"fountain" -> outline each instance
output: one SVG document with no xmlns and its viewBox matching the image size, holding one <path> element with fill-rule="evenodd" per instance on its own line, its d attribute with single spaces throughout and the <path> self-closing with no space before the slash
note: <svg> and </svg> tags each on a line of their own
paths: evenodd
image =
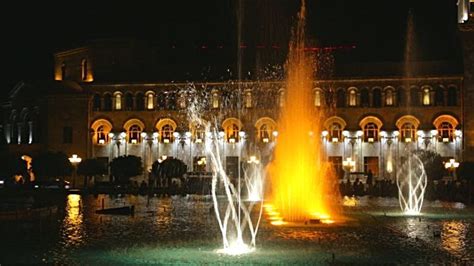
<svg viewBox="0 0 474 266">
<path fill-rule="evenodd" d="M 290 222 L 306 222 L 310 221 L 331 222 L 337 211 L 331 206 L 329 196 L 334 193 L 335 176 L 332 172 L 330 165 L 324 158 L 321 142 L 322 124 L 324 120 L 324 113 L 320 110 L 316 110 L 312 104 L 313 75 L 316 61 L 314 56 L 305 50 L 305 22 L 306 10 L 305 1 L 302 1 L 301 7 L 298 17 L 298 22 L 293 33 L 293 40 L 290 44 L 287 66 L 285 102 L 278 120 L 278 139 L 274 153 L 274 159 L 269 167 L 270 187 L 270 203 L 264 206 L 273 224 L 278 225 Z"/>
<path fill-rule="evenodd" d="M 402 165 L 400 170 L 397 175 L 397 183 L 399 195 L 399 200 L 400 206 L 405 215 L 419 215 L 423 204 L 424 195 L 427 184 L 427 178 L 422 161 L 414 154 L 409 153 L 409 155 L 405 162 Z"/>
</svg>

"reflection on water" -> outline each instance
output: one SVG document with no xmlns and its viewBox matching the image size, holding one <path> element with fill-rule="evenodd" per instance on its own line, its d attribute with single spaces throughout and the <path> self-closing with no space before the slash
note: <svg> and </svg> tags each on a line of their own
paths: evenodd
<svg viewBox="0 0 474 266">
<path fill-rule="evenodd" d="M 442 232 L 441 236 L 442 244 L 442 248 L 446 250 L 454 255 L 458 255 L 464 253 L 466 248 L 467 243 L 466 241 L 467 233 L 469 229 L 470 224 L 460 221 L 446 221 L 448 222 L 443 222 L 442 227 Z"/>
<path fill-rule="evenodd" d="M 66 212 L 65 217 L 63 221 L 62 228 L 62 233 L 63 239 L 65 246 L 74 246 L 78 245 L 82 243 L 84 238 L 83 215 L 81 205 L 81 195 L 71 194 L 67 196 Z"/>
</svg>

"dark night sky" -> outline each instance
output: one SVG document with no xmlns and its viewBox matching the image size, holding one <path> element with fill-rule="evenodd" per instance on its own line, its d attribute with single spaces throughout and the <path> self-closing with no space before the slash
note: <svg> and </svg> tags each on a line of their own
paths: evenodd
<svg viewBox="0 0 474 266">
<path fill-rule="evenodd" d="M 238 13 L 243 22 L 241 33 L 242 41 L 250 46 L 263 43 L 269 45 L 275 43 L 287 46 L 288 33 L 299 5 L 297 0 L 241 0 L 242 12 L 237 12 L 239 0 L 181 0 L 167 1 L 152 1 L 117 3 L 111 1 L 107 3 L 61 2 L 65 5 L 26 2 L 5 8 L 1 17 L 3 54 L 4 66 L 9 66 L 8 70 L 4 71 L 0 85 L 0 96 L 6 94 L 17 81 L 24 79 L 50 79 L 52 75 L 52 53 L 59 50 L 80 45 L 86 40 L 102 38 L 134 38 L 157 41 L 163 47 L 175 44 L 187 49 L 195 49 L 203 44 L 212 46 L 218 44 L 228 47 L 236 46 L 238 33 L 236 19 Z M 360 61 L 396 61 L 402 59 L 408 9 L 412 9 L 415 15 L 418 55 L 420 60 L 435 60 L 452 59 L 459 55 L 457 51 L 456 24 L 456 0 L 380 0 L 376 1 L 338 0 L 308 0 L 308 30 L 312 40 L 316 40 L 318 46 L 357 45 L 350 58 Z"/>
</svg>

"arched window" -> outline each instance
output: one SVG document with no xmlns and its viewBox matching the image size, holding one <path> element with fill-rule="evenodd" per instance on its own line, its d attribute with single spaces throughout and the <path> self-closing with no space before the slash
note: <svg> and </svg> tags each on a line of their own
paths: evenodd
<svg viewBox="0 0 474 266">
<path fill-rule="evenodd" d="M 410 102 L 411 106 L 418 106 L 420 105 L 419 96 L 419 88 L 417 87 L 411 87 L 410 90 Z"/>
<path fill-rule="evenodd" d="M 93 110 L 98 111 L 101 109 L 101 99 L 99 94 L 94 94 L 93 99 Z"/>
<path fill-rule="evenodd" d="M 336 94 L 336 107 L 345 107 L 345 103 L 346 99 L 344 90 L 343 89 L 339 89 Z"/>
<path fill-rule="evenodd" d="M 122 93 L 118 92 L 117 91 L 114 95 L 115 102 L 114 109 L 117 110 L 122 110 Z"/>
<path fill-rule="evenodd" d="M 342 131 L 343 127 L 338 123 L 333 123 L 330 127 L 329 134 L 330 140 L 333 142 L 338 142 L 342 140 Z"/>
<path fill-rule="evenodd" d="M 439 137 L 439 141 L 446 142 L 452 142 L 454 138 L 454 128 L 452 124 L 448 122 L 442 122 L 437 129 L 438 131 Z"/>
<path fill-rule="evenodd" d="M 125 95 L 125 110 L 129 111 L 133 109 L 133 95 L 130 93 L 128 91 Z"/>
<path fill-rule="evenodd" d="M 186 97 L 185 92 L 181 92 L 179 93 L 178 102 L 178 107 L 181 109 L 185 109 L 186 107 Z"/>
<path fill-rule="evenodd" d="M 217 91 L 213 91 L 215 92 L 212 92 L 212 108 L 217 109 L 215 108 L 219 108 L 219 93 Z"/>
<path fill-rule="evenodd" d="M 258 119 L 255 124 L 255 128 L 257 133 L 256 137 L 256 141 L 259 142 L 267 143 L 271 141 L 273 141 L 277 134 L 276 131 L 276 123 L 272 118 L 268 117 L 263 117 L 259 119 Z"/>
<path fill-rule="evenodd" d="M 321 91 L 319 90 L 315 90 L 314 93 L 314 106 L 316 107 L 320 107 L 321 105 Z"/>
<path fill-rule="evenodd" d="M 87 79 L 88 70 L 88 66 L 87 59 L 82 59 L 81 62 L 81 77 L 83 81 L 86 81 Z"/>
<path fill-rule="evenodd" d="M 439 85 L 436 89 L 435 94 L 435 102 L 436 106 L 443 106 L 444 104 L 444 91 L 442 87 L 440 86 Z"/>
<path fill-rule="evenodd" d="M 373 107 L 380 108 L 382 104 L 382 100 L 381 89 L 377 88 L 376 88 L 372 90 L 373 98 Z"/>
<path fill-rule="evenodd" d="M 245 108 L 251 108 L 252 106 L 252 93 L 249 91 L 248 90 L 245 94 L 245 98 L 244 100 L 245 104 Z"/>
<path fill-rule="evenodd" d="M 354 89 L 350 89 L 349 92 L 349 106 L 354 107 L 357 105 L 357 97 L 356 90 Z"/>
<path fill-rule="evenodd" d="M 387 89 L 385 92 L 385 105 L 388 106 L 393 106 L 394 104 L 394 94 L 392 89 Z"/>
<path fill-rule="evenodd" d="M 64 61 L 61 65 L 61 74 L 62 80 L 66 80 L 67 76 L 66 77 L 67 73 L 67 67 L 65 62 Z"/>
<path fill-rule="evenodd" d="M 362 90 L 361 88 L 361 94 L 360 98 L 361 106 L 364 107 L 369 107 L 369 92 L 367 88 L 363 88 Z"/>
<path fill-rule="evenodd" d="M 96 135 L 97 144 L 106 144 L 108 141 L 108 132 L 106 132 L 105 127 L 102 125 L 97 128 Z"/>
<path fill-rule="evenodd" d="M 169 143 L 174 141 L 174 135 L 173 137 L 174 130 L 173 126 L 169 124 L 166 124 L 162 126 L 160 131 L 161 135 L 161 141 L 164 143 Z"/>
<path fill-rule="evenodd" d="M 283 89 L 279 91 L 279 95 L 278 99 L 279 107 L 284 107 L 285 103 L 285 92 Z"/>
<path fill-rule="evenodd" d="M 153 110 L 154 108 L 154 93 L 152 92 L 147 92 L 146 95 L 146 108 L 149 110 Z"/>
<path fill-rule="evenodd" d="M 397 105 L 400 106 L 404 106 L 408 103 L 406 102 L 405 89 L 403 87 L 399 87 L 397 91 Z"/>
<path fill-rule="evenodd" d="M 137 125 L 133 125 L 129 128 L 128 137 L 128 143 L 135 144 L 140 143 L 141 141 L 141 133 L 142 129 Z"/>
<path fill-rule="evenodd" d="M 374 123 L 367 123 L 364 127 L 364 142 L 373 142 L 378 141 L 378 136 L 379 130 L 376 124 Z"/>
<path fill-rule="evenodd" d="M 145 108 L 145 99 L 143 93 L 140 92 L 136 94 L 135 99 L 136 109 L 140 111 L 143 111 Z"/>
<path fill-rule="evenodd" d="M 195 126 L 192 128 L 193 132 L 193 139 L 195 143 L 203 143 L 205 140 L 205 130 L 203 126 L 199 125 L 197 126 Z"/>
<path fill-rule="evenodd" d="M 457 106 L 457 91 L 456 87 L 449 87 L 448 90 L 448 103 L 447 101 L 448 106 Z"/>
<path fill-rule="evenodd" d="M 229 143 L 234 143 L 239 141 L 239 127 L 235 124 L 231 124 L 225 128 L 226 138 Z"/>
<path fill-rule="evenodd" d="M 424 89 L 423 87 L 422 93 L 422 97 L 423 101 L 422 101 L 424 106 L 429 106 L 431 104 L 430 93 L 430 89 L 426 87 Z"/>
<path fill-rule="evenodd" d="M 267 124 L 263 124 L 258 130 L 258 137 L 262 142 L 267 143 L 271 140 L 272 132 Z"/>
<path fill-rule="evenodd" d="M 112 98 L 111 94 L 107 93 L 105 94 L 104 95 L 104 111 L 111 111 L 112 109 Z"/>
<path fill-rule="evenodd" d="M 411 142 L 415 140 L 416 136 L 416 127 L 411 123 L 405 123 L 401 126 L 400 131 L 400 136 L 402 141 L 407 142 Z"/>
</svg>

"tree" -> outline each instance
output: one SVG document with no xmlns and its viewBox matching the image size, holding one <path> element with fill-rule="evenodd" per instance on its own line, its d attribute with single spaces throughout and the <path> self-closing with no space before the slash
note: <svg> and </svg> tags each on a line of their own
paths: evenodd
<svg viewBox="0 0 474 266">
<path fill-rule="evenodd" d="M 155 161 L 152 166 L 152 175 L 160 180 L 160 183 L 165 180 L 167 181 L 167 186 L 169 187 L 173 178 L 178 178 L 182 180 L 184 175 L 187 171 L 187 165 L 182 161 L 178 159 L 173 158 L 169 158 L 161 162 Z"/>
<path fill-rule="evenodd" d="M 416 154 L 423 163 L 424 168 L 426 173 L 429 180 L 438 180 L 442 179 L 445 172 L 446 171 L 443 162 L 441 155 L 435 152 L 428 150 L 420 150 L 416 152 Z"/>
<path fill-rule="evenodd" d="M 107 173 L 107 169 L 106 165 L 97 159 L 96 158 L 92 158 L 90 159 L 86 159 L 82 161 L 79 164 L 77 169 L 77 173 L 84 176 L 84 187 L 87 187 L 88 185 L 89 178 L 96 175 L 102 175 Z"/>
<path fill-rule="evenodd" d="M 143 170 L 142 162 L 141 157 L 130 155 L 125 156 L 121 156 L 113 159 L 110 165 L 110 169 L 112 177 L 113 176 L 116 183 L 125 184 L 129 183 L 131 177 L 136 176 L 142 174 Z"/>
<path fill-rule="evenodd" d="M 474 179 L 474 162 L 470 161 L 461 162 L 457 170 L 457 176 L 462 179 L 469 181 L 473 181 Z"/>
<path fill-rule="evenodd" d="M 33 158 L 31 163 L 33 172 L 38 180 L 44 180 L 58 178 L 62 178 L 71 175 L 73 168 L 66 154 L 59 152 L 44 152 Z"/>
<path fill-rule="evenodd" d="M 27 165 L 26 161 L 22 160 L 21 157 L 12 155 L 12 154 L 5 153 L 0 155 L 0 178 L 6 178 L 6 180 L 12 181 L 11 178 L 15 175 L 22 175 L 25 180 L 27 179 L 29 180 L 28 176 Z"/>
</svg>

